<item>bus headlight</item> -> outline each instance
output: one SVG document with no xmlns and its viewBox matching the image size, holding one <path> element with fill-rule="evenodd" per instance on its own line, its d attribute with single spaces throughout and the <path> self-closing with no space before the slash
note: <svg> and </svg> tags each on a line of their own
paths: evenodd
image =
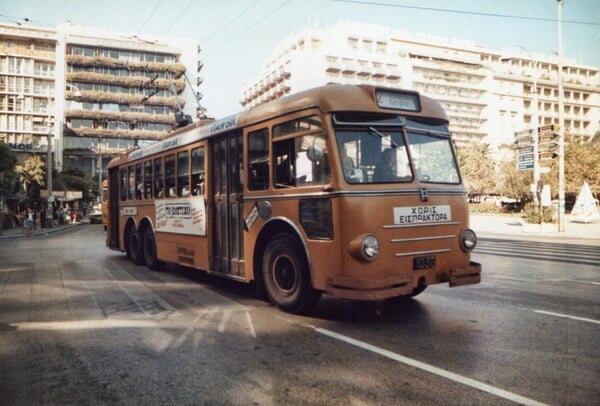
<svg viewBox="0 0 600 406">
<path fill-rule="evenodd" d="M 362 234 L 350 242 L 349 247 L 349 251 L 351 255 L 358 259 L 368 261 L 372 261 L 378 256 L 379 252 L 379 243 L 376 237 L 372 235 L 368 234 Z"/>
<path fill-rule="evenodd" d="M 477 237 L 474 231 L 470 229 L 466 229 L 462 234 L 461 243 L 461 247 L 463 251 L 468 252 L 472 251 L 475 247 L 477 243 Z"/>
</svg>

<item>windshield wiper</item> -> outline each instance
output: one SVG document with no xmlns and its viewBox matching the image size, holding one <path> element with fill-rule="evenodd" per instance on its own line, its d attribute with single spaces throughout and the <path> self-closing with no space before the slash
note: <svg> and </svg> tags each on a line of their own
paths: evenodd
<svg viewBox="0 0 600 406">
<path fill-rule="evenodd" d="M 374 128 L 374 127 L 371 126 L 367 128 L 371 131 L 370 132 L 377 135 L 383 140 L 386 136 Z M 397 149 L 399 146 L 391 140 L 391 137 L 389 141 L 391 147 L 395 149 Z"/>
</svg>

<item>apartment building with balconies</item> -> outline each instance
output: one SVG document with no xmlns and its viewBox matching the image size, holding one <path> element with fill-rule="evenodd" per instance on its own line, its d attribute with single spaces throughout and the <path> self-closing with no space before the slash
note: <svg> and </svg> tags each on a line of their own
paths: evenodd
<svg viewBox="0 0 600 406">
<path fill-rule="evenodd" d="M 104 168 L 109 159 L 119 153 L 162 138 L 181 121 L 204 114 L 198 102 L 201 97 L 197 89 L 201 81 L 197 75 L 202 65 L 198 59 L 199 47 L 195 41 L 179 38 L 144 38 L 140 35 L 111 32 L 90 27 L 75 26 L 67 23 L 52 29 L 43 29 L 19 26 L 0 25 L 0 142 L 6 142 L 23 156 L 46 151 L 50 133 L 54 152 L 54 164 L 59 169 L 78 168 L 91 176 Z"/>
<path fill-rule="evenodd" d="M 308 29 L 283 41 L 275 50 L 257 79 L 246 85 L 240 103 L 247 108 L 284 95 L 327 83 L 354 84 L 363 83 L 416 90 L 441 102 L 449 117 L 451 129 L 457 142 L 475 141 L 488 143 L 495 152 L 504 144 L 512 144 L 515 132 L 532 128 L 537 118 L 537 125 L 558 124 L 558 58 L 525 58 L 518 50 L 496 51 L 471 42 L 398 31 L 384 27 L 350 23 L 342 23 L 327 29 Z M 563 67 L 565 130 L 574 136 L 590 137 L 600 130 L 600 94 L 598 68 L 580 65 L 571 60 L 564 60 Z M 538 88 L 538 98 L 533 97 L 533 88 Z M 537 114 L 534 104 L 537 98 Z"/>
</svg>

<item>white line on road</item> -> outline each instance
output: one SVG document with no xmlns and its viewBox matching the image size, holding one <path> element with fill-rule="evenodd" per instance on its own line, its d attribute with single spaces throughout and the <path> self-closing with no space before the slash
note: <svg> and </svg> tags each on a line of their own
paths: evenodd
<svg viewBox="0 0 600 406">
<path fill-rule="evenodd" d="M 600 324 L 600 320 L 598 320 L 586 318 L 574 316 L 558 313 L 545 311 L 541 310 L 533 310 L 533 312 L 543 314 L 559 317 L 572 319 L 574 320 L 587 322 L 596 324 Z"/>
<path fill-rule="evenodd" d="M 311 326 L 316 332 L 360 348 L 380 355 L 393 360 L 425 371 L 459 383 L 491 394 L 518 403 L 525 405 L 545 405 L 545 404 L 534 400 L 475 380 L 410 358 L 401 355 L 381 348 L 322 328 Z"/>
</svg>

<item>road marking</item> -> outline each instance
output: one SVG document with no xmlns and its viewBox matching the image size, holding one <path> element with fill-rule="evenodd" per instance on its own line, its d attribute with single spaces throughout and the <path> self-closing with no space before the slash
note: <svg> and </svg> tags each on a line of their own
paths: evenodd
<svg viewBox="0 0 600 406">
<path fill-rule="evenodd" d="M 558 279 L 554 280 L 549 280 L 553 282 L 555 281 L 558 282 L 563 282 L 578 283 L 583 284 L 600 285 L 600 282 L 588 281 L 584 280 L 566 279 Z"/>
<path fill-rule="evenodd" d="M 132 328 L 153 327 L 157 326 L 155 322 L 151 320 L 117 319 L 100 319 L 98 320 L 61 321 L 39 322 L 30 322 L 10 323 L 9 326 L 17 328 L 19 330 L 46 330 L 50 331 L 65 330 L 99 329 L 116 328 Z"/>
<path fill-rule="evenodd" d="M 587 322 L 596 324 L 600 324 L 600 320 L 598 320 L 586 318 L 574 316 L 558 313 L 545 311 L 541 310 L 533 310 L 533 312 L 548 315 L 559 317 L 572 319 L 574 320 Z"/>
<path fill-rule="evenodd" d="M 401 355 L 361 341 L 324 329 L 313 326 L 309 326 L 319 333 L 357 347 L 380 355 L 393 360 L 425 371 L 459 383 L 508 400 L 525 405 L 545 405 L 545 404 L 534 400 L 472 379 L 407 357 Z"/>
</svg>

